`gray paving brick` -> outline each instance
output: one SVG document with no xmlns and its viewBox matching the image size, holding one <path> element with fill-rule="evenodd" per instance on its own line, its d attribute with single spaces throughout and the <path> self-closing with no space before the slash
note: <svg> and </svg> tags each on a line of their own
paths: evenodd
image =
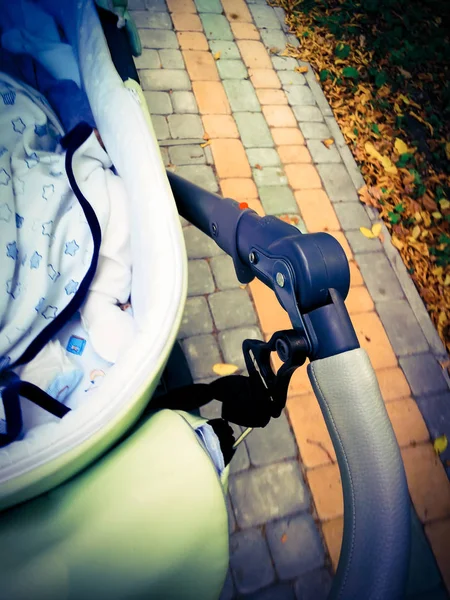
<svg viewBox="0 0 450 600">
<path fill-rule="evenodd" d="M 275 70 L 279 71 L 283 70 L 292 71 L 298 66 L 297 60 L 291 57 L 277 56 L 272 56 L 271 58 Z M 306 79 L 305 82 L 306 84 Z"/>
<path fill-rule="evenodd" d="M 145 7 L 148 11 L 155 12 L 163 12 L 167 11 L 167 6 L 165 0 L 145 0 Z M 130 1 L 134 1 L 136 0 L 132 0 Z"/>
<path fill-rule="evenodd" d="M 246 439 L 250 460 L 253 465 L 258 467 L 266 465 L 286 459 L 295 458 L 298 454 L 296 443 L 285 414 L 283 411 L 278 419 L 273 418 L 265 428 L 256 428 L 252 432 Z"/>
<path fill-rule="evenodd" d="M 226 363 L 237 365 L 242 372 L 246 368 L 242 349 L 242 344 L 245 339 L 254 339 L 263 340 L 260 330 L 254 326 L 252 327 L 242 327 L 234 329 L 230 329 L 219 333 L 219 344 Z"/>
<path fill-rule="evenodd" d="M 272 583 L 275 579 L 275 575 L 266 541 L 262 533 L 259 529 L 249 529 L 247 530 L 238 532 L 231 536 L 230 541 L 230 566 L 238 592 L 248 594 Z"/>
<path fill-rule="evenodd" d="M 166 167 L 170 164 L 169 154 L 167 148 L 162 148 L 164 147 L 160 148 L 160 151 L 163 162 Z"/>
<path fill-rule="evenodd" d="M 349 147 L 347 145 L 339 147 L 340 154 L 345 165 L 356 190 L 358 190 L 365 185 L 364 179 Z"/>
<path fill-rule="evenodd" d="M 236 529 L 236 522 L 232 505 L 230 496 L 228 495 L 226 500 L 229 525 L 229 534 L 233 533 Z"/>
<path fill-rule="evenodd" d="M 417 403 L 422 414 L 430 434 L 431 439 L 435 439 L 445 434 L 450 440 L 450 392 L 429 396 L 422 396 L 417 398 Z M 446 467 L 447 474 L 450 476 L 450 462 L 450 446 L 439 456 Z"/>
<path fill-rule="evenodd" d="M 219 0 L 195 0 L 195 2 L 198 12 L 203 13 L 215 13 L 220 14 L 223 12 L 223 8 Z"/>
<path fill-rule="evenodd" d="M 294 590 L 292 585 L 287 583 L 279 583 L 273 586 L 267 587 L 249 595 L 245 595 L 245 600 L 295 600 L 295 595 Z"/>
<path fill-rule="evenodd" d="M 225 80 L 223 83 L 231 108 L 233 112 L 256 112 L 261 110 L 261 108 L 253 86 L 249 80 Z"/>
<path fill-rule="evenodd" d="M 319 174 L 321 177 L 328 195 L 332 202 L 349 201 L 359 201 L 352 182 L 345 168 L 342 164 L 319 164 L 317 167 Z"/>
<path fill-rule="evenodd" d="M 293 47 L 297 47 L 300 45 L 299 41 L 295 35 L 293 34 L 288 34 L 286 35 L 288 44 L 292 45 Z"/>
<path fill-rule="evenodd" d="M 327 600 L 331 588 L 332 580 L 330 573 L 324 568 L 322 569 L 316 570 L 304 575 L 297 580 L 295 586 L 296 595 L 298 600 Z"/>
<path fill-rule="evenodd" d="M 334 116 L 328 102 L 324 94 L 321 85 L 317 81 L 314 73 L 310 68 L 306 75 L 307 81 L 316 102 L 324 115 L 329 116 Z"/>
<path fill-rule="evenodd" d="M 286 85 L 284 88 L 288 101 L 291 106 L 312 106 L 314 103 L 311 93 L 308 87 L 304 85 Z"/>
<path fill-rule="evenodd" d="M 212 165 L 214 165 L 214 161 L 211 149 L 208 145 L 207 147 L 204 148 L 204 150 L 207 164 Z"/>
<path fill-rule="evenodd" d="M 267 4 L 266 0 L 247 0 L 247 4 L 256 4 L 267 5 Z"/>
<path fill-rule="evenodd" d="M 278 19 L 283 30 L 283 31 L 288 32 L 289 28 L 290 27 L 286 24 L 285 15 L 285 10 L 280 7 L 274 7 L 274 11 Z"/>
<path fill-rule="evenodd" d="M 191 373 L 194 379 L 206 378 L 211 376 L 214 364 L 221 362 L 221 358 L 216 340 L 212 335 L 200 335 L 185 339 L 182 343 L 182 347 L 188 362 Z"/>
<path fill-rule="evenodd" d="M 140 77 L 143 89 L 146 90 L 162 91 L 177 90 L 191 90 L 191 83 L 186 71 L 182 70 L 155 69 L 140 71 Z"/>
<path fill-rule="evenodd" d="M 188 145 L 184 146 L 174 146 L 169 149 L 169 153 L 172 165 L 182 165 L 205 164 L 206 162 L 204 152 L 200 145 Z"/>
<path fill-rule="evenodd" d="M 250 148 L 273 147 L 274 143 L 267 123 L 262 113 L 241 112 L 234 115 L 235 119 L 243 144 L 245 148 Z"/>
<path fill-rule="evenodd" d="M 300 128 L 304 137 L 308 140 L 310 139 L 319 140 L 323 140 L 331 137 L 331 133 L 327 126 L 323 123 L 317 122 L 300 122 Z"/>
<path fill-rule="evenodd" d="M 177 168 L 176 173 L 182 177 L 184 177 L 193 183 L 211 192 L 218 192 L 219 189 L 216 178 L 211 167 L 207 165 L 196 165 L 194 166 L 182 166 Z"/>
<path fill-rule="evenodd" d="M 285 89 L 289 86 L 299 86 L 303 89 L 304 97 L 304 102 L 298 102 L 295 104 L 308 105 L 314 105 L 314 100 L 310 91 L 306 85 L 305 87 L 306 81 L 305 76 L 302 74 L 292 70 L 284 70 L 277 73 L 282 84 Z"/>
<path fill-rule="evenodd" d="M 151 119 L 154 128 L 155 134 L 158 140 L 162 140 L 169 139 L 170 135 L 166 117 L 157 115 L 153 115 Z"/>
<path fill-rule="evenodd" d="M 132 14 L 133 19 L 138 29 L 161 29 L 172 30 L 172 22 L 168 13 L 166 12 L 152 12 L 145 10 L 140 11 L 133 11 Z"/>
<path fill-rule="evenodd" d="M 236 288 L 241 285 L 237 277 L 232 259 L 226 255 L 211 258 L 210 264 L 217 287 L 221 290 Z"/>
<path fill-rule="evenodd" d="M 230 474 L 234 475 L 241 472 L 245 471 L 249 468 L 250 464 L 246 442 L 242 442 L 238 447 L 234 455 L 230 464 Z M 231 423 L 234 433 L 235 439 L 237 439 L 242 432 L 242 428 L 237 425 Z"/>
<path fill-rule="evenodd" d="M 215 287 L 210 268 L 208 262 L 205 260 L 190 260 L 188 263 L 188 296 L 195 296 L 207 294 L 214 292 Z"/>
<path fill-rule="evenodd" d="M 184 61 L 182 55 L 180 51 L 175 49 L 164 49 L 159 51 L 161 61 L 163 68 L 170 69 L 185 69 Z"/>
<path fill-rule="evenodd" d="M 128 5 L 128 9 L 133 12 L 136 10 L 145 10 L 146 8 L 146 0 L 129 0 Z"/>
<path fill-rule="evenodd" d="M 170 30 L 148 29 L 141 29 L 139 34 L 143 48 L 156 49 L 162 49 L 166 48 L 171 49 L 178 49 L 178 41 L 174 32 Z"/>
<path fill-rule="evenodd" d="M 200 413 L 202 417 L 209 420 L 212 419 L 220 418 L 222 409 L 222 403 L 216 400 L 212 400 L 212 401 L 205 405 L 200 408 Z M 217 378 L 219 376 L 215 375 L 211 378 L 207 378 L 203 383 L 209 383 Z"/>
<path fill-rule="evenodd" d="M 220 59 L 216 64 L 219 72 L 220 77 L 224 80 L 229 79 L 245 79 L 247 76 L 247 70 L 244 64 L 241 60 L 224 60 Z"/>
<path fill-rule="evenodd" d="M 342 227 L 345 231 L 352 230 L 359 230 L 360 227 L 364 227 L 371 228 L 372 225 L 363 206 L 353 202 L 348 203 L 336 203 L 334 206 L 335 211 Z"/>
<path fill-rule="evenodd" d="M 261 29 L 260 31 L 261 37 L 266 48 L 275 50 L 280 51 L 284 50 L 287 42 L 286 37 L 283 31 L 279 29 Z"/>
<path fill-rule="evenodd" d="M 238 47 L 235 42 L 229 41 L 211 40 L 209 43 L 210 49 L 213 54 L 220 52 L 220 58 L 217 62 L 218 65 L 222 60 L 237 60 L 241 59 Z"/>
<path fill-rule="evenodd" d="M 427 352 L 429 348 L 428 344 L 416 319 L 407 301 L 405 300 L 390 300 L 376 303 L 376 307 L 391 343 L 394 350 L 397 356 L 405 356 Z"/>
<path fill-rule="evenodd" d="M 171 94 L 171 98 L 175 114 L 187 114 L 185 113 L 198 114 L 198 109 L 194 94 L 188 91 L 176 91 Z"/>
<path fill-rule="evenodd" d="M 226 579 L 220 596 L 219 600 L 231 600 L 234 598 L 235 592 L 235 588 L 231 573 L 232 572 L 228 571 Z"/>
<path fill-rule="evenodd" d="M 216 256 L 223 253 L 223 252 L 212 239 L 195 227 L 191 226 L 183 228 L 183 230 L 188 257 L 194 259 L 210 257 Z"/>
<path fill-rule="evenodd" d="M 341 158 L 337 148 L 333 145 L 327 148 L 320 140 L 310 139 L 312 140 L 307 140 L 307 145 L 312 157 L 314 163 L 337 163 L 341 162 Z"/>
<path fill-rule="evenodd" d="M 237 523 L 241 528 L 245 528 L 263 524 L 271 520 L 280 518 L 307 510 L 310 502 L 309 495 L 301 474 L 299 464 L 295 461 L 286 461 L 240 473 L 230 479 L 229 487 Z"/>
<path fill-rule="evenodd" d="M 318 529 L 312 517 L 308 512 L 266 524 L 266 536 L 277 574 L 282 581 L 292 579 L 323 566 L 325 561 L 325 553 Z"/>
<path fill-rule="evenodd" d="M 427 395 L 436 395 L 442 392 L 448 392 L 448 386 L 443 374 L 441 366 L 431 354 L 425 354 L 399 358 L 400 365 L 404 371 L 412 392 L 415 397 Z"/>
<path fill-rule="evenodd" d="M 170 97 L 167 92 L 153 92 L 145 91 L 144 94 L 149 110 L 152 115 L 167 115 L 172 114 L 173 110 Z"/>
<path fill-rule="evenodd" d="M 176 139 L 191 138 L 201 138 L 204 132 L 202 122 L 198 115 L 188 114 L 178 115 L 180 114 L 173 114 L 168 117 L 168 121 L 169 127 L 172 137 Z"/>
<path fill-rule="evenodd" d="M 310 123 L 323 122 L 323 116 L 319 108 L 315 106 L 294 106 L 293 111 L 298 121 L 302 123 Z"/>
<path fill-rule="evenodd" d="M 277 166 L 281 164 L 279 156 L 276 150 L 271 148 L 252 148 L 246 150 L 248 159 L 251 166 L 254 167 L 258 165 L 262 167 Z"/>
<path fill-rule="evenodd" d="M 325 116 L 325 121 L 337 146 L 345 146 L 346 144 L 345 140 L 339 126 L 334 117 Z"/>
<path fill-rule="evenodd" d="M 280 23 L 277 16 L 272 8 L 268 6 L 250 5 L 249 7 L 256 25 L 259 29 L 280 29 L 281 27 Z"/>
<path fill-rule="evenodd" d="M 288 181 L 286 176 L 283 171 L 282 167 L 264 167 L 260 169 L 253 169 L 253 177 L 255 182 L 258 187 L 265 186 L 280 186 L 287 185 Z"/>
<path fill-rule="evenodd" d="M 308 233 L 306 226 L 303 220 L 299 214 L 289 214 L 285 215 L 290 218 L 289 219 L 293 222 L 291 224 L 303 233 Z"/>
<path fill-rule="evenodd" d="M 181 339 L 190 337 L 196 335 L 210 333 L 213 331 L 213 325 L 211 316 L 208 307 L 206 299 L 203 297 L 193 297 L 187 299 L 184 312 L 182 319 L 178 336 Z"/>
<path fill-rule="evenodd" d="M 159 55 L 157 50 L 143 49 L 141 56 L 134 58 L 135 64 L 137 69 L 157 69 L 161 68 L 161 63 Z"/>
<path fill-rule="evenodd" d="M 189 221 L 188 221 L 181 216 L 179 216 L 180 223 L 183 228 L 188 226 L 190 225 Z M 162 148 L 161 151 L 167 151 L 167 148 Z"/>
<path fill-rule="evenodd" d="M 365 237 L 360 231 L 353 230 L 346 232 L 346 236 L 352 249 L 353 253 L 361 254 L 377 252 L 381 252 L 382 246 L 380 240 L 377 238 L 370 239 Z"/>
<path fill-rule="evenodd" d="M 229 25 L 229 23 L 225 16 L 219 14 L 203 13 L 200 16 L 206 36 L 209 40 L 214 40 L 233 41 L 233 35 Z"/>
<path fill-rule="evenodd" d="M 237 289 L 218 292 L 210 295 L 208 299 L 216 327 L 220 330 L 254 324 L 257 322 L 256 315 L 248 294 L 246 290 Z"/>
<path fill-rule="evenodd" d="M 285 186 L 268 186 L 266 187 L 260 187 L 259 190 L 260 199 L 266 214 L 274 215 L 289 214 L 294 214 L 298 212 L 298 208 L 293 194 L 289 187 Z"/>
<path fill-rule="evenodd" d="M 400 299 L 404 298 L 403 292 L 389 262 L 383 253 L 374 253 L 376 254 L 358 255 L 355 257 L 369 292 L 375 302 Z"/>
</svg>

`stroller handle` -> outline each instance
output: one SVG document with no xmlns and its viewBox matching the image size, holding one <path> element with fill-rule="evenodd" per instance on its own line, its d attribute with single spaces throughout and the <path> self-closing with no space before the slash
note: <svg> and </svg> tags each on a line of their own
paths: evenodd
<svg viewBox="0 0 450 600">
<path fill-rule="evenodd" d="M 399 448 L 383 402 L 376 377 L 366 352 L 361 348 L 311 362 L 308 368 L 308 374 L 321 409 L 336 452 L 341 476 L 344 499 L 344 533 L 339 562 L 329 599 L 334 600 L 391 600 L 403 598 L 407 578 L 410 541 L 410 517 L 408 487 Z"/>
</svg>

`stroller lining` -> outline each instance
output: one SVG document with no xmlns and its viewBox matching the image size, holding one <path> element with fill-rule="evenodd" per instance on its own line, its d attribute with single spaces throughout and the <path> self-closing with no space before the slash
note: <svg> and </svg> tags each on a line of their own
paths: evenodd
<svg viewBox="0 0 450 600">
<path fill-rule="evenodd" d="M 27 433 L 26 437 L 0 449 L 0 472 L 1 496 L 17 492 L 42 478 L 43 472 L 61 482 L 73 473 L 67 466 L 77 456 L 77 470 L 114 442 L 140 414 L 156 386 L 175 339 L 181 318 L 186 292 L 186 260 L 180 222 L 167 180 L 154 134 L 150 130 L 137 96 L 124 86 L 114 67 L 94 5 L 90 0 L 65 4 L 60 23 L 72 45 L 80 68 L 81 78 L 98 128 L 108 153 L 125 185 L 130 203 L 131 250 L 133 271 L 131 299 L 138 332 L 133 344 L 109 370 L 89 365 L 84 376 L 90 378 L 92 370 L 103 371 L 102 385 L 88 392 L 89 401 L 77 402 L 75 396 L 69 401 L 77 406 L 60 421 L 39 425 Z M 59 333 L 61 341 L 65 340 L 75 323 L 70 323 Z M 79 390 L 85 390 L 91 379 L 79 383 Z"/>
</svg>

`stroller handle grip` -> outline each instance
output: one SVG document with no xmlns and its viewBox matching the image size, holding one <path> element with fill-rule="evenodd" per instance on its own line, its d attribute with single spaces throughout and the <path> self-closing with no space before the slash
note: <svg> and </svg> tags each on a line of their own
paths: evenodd
<svg viewBox="0 0 450 600">
<path fill-rule="evenodd" d="M 344 353 L 311 362 L 308 368 L 308 374 L 326 422 L 336 453 L 341 476 L 344 499 L 344 532 L 340 558 L 329 599 L 354 600 L 391 600 L 403 598 L 408 570 L 410 539 L 410 507 L 407 483 L 399 448 L 382 399 L 376 377 L 367 354 L 363 349 L 358 348 Z"/>
</svg>

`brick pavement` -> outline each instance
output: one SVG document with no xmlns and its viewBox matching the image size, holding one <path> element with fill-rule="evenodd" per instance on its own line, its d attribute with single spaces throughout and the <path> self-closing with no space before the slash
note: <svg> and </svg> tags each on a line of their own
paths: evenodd
<svg viewBox="0 0 450 600">
<path fill-rule="evenodd" d="M 378 377 L 386 406 L 402 451 L 414 508 L 412 564 L 409 586 L 411 598 L 445 598 L 430 543 L 446 583 L 450 587 L 450 486 L 441 462 L 436 458 L 429 439 L 450 430 L 450 394 L 437 359 L 444 352 L 399 261 L 387 241 L 369 240 L 360 235 L 359 226 L 370 226 L 374 216 L 358 203 L 357 189 L 364 183 L 311 68 L 304 74 L 294 71 L 298 61 L 279 55 L 287 43 L 299 44 L 286 28 L 282 9 L 269 7 L 264 0 L 163 0 L 129 0 L 145 49 L 136 62 L 165 165 L 204 188 L 247 203 L 260 214 L 275 214 L 291 220 L 302 231 L 328 231 L 344 246 L 351 267 L 351 290 L 346 302 L 362 347 L 367 350 Z M 334 450 L 304 368 L 296 372 L 290 387 L 286 413 L 263 430 L 252 433 L 233 458 L 229 501 L 231 546 L 230 571 L 221 598 L 325 599 L 339 554 L 342 531 L 342 492 Z M 195 380 L 211 381 L 214 362 L 233 362 L 243 369 L 241 342 L 246 337 L 268 338 L 275 331 L 290 326 L 288 318 L 271 291 L 257 281 L 242 287 L 235 276 L 231 260 L 213 242 L 182 219 L 189 262 L 189 295 L 179 334 Z M 217 415 L 218 407 L 214 402 L 202 412 L 207 416 Z M 327 150 L 321 140 L 333 136 L 336 144 Z M 211 143 L 202 148 L 204 132 Z"/>
</svg>

